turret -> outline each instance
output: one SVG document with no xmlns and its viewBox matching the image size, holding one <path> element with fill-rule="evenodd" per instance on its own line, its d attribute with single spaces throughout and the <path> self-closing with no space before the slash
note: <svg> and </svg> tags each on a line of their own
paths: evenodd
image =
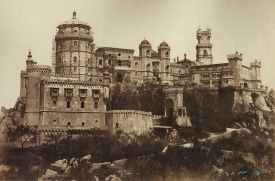
<svg viewBox="0 0 275 181">
<path fill-rule="evenodd" d="M 162 81 L 162 83 L 170 83 L 170 74 L 171 70 L 170 65 L 170 46 L 164 41 L 159 45 L 158 49 L 158 53 L 160 57 L 160 70 L 161 74 L 160 77 Z"/>
<path fill-rule="evenodd" d="M 234 71 L 233 75 L 234 81 L 234 86 L 240 86 L 241 81 L 241 77 L 242 63 L 243 56 L 242 54 L 238 54 L 238 52 L 235 52 L 235 54 L 231 54 L 227 55 L 228 60 L 228 64 L 229 68 L 230 68 Z"/>
<path fill-rule="evenodd" d="M 260 73 L 261 67 L 261 61 L 258 62 L 256 59 L 255 62 L 251 62 L 250 64 L 251 72 L 251 80 L 253 81 L 252 86 L 253 88 L 257 89 L 261 87 L 261 71 Z"/>
<path fill-rule="evenodd" d="M 26 60 L 26 68 L 33 66 L 34 63 L 32 58 L 31 51 L 29 51 L 29 53 L 27 57 L 29 58 Z"/>
</svg>

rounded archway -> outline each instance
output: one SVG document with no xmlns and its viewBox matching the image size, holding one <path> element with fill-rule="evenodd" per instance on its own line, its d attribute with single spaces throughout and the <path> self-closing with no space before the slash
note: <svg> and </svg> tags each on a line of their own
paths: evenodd
<svg viewBox="0 0 275 181">
<path fill-rule="evenodd" d="M 165 106 L 166 116 L 169 117 L 173 117 L 174 107 L 174 101 L 170 98 L 169 98 L 165 100 Z"/>
<path fill-rule="evenodd" d="M 117 74 L 117 82 L 123 83 L 122 82 L 122 74 L 118 73 L 120 74 Z"/>
<path fill-rule="evenodd" d="M 249 88 L 247 83 L 245 81 L 244 86 L 244 88 Z"/>
</svg>

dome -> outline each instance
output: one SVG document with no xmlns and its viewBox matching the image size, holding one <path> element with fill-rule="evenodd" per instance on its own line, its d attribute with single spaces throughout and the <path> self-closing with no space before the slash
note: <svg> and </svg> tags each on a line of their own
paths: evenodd
<svg viewBox="0 0 275 181">
<path fill-rule="evenodd" d="M 74 10 L 73 14 L 73 18 L 67 21 L 65 21 L 59 24 L 58 27 L 65 25 L 69 25 L 73 24 L 78 25 L 85 25 L 89 27 L 91 27 L 86 23 L 85 23 L 82 21 L 76 18 L 76 13 Z"/>
<path fill-rule="evenodd" d="M 141 45 L 149 45 L 150 44 L 149 41 L 148 42 L 145 38 L 141 43 Z"/>
<path fill-rule="evenodd" d="M 151 50 L 151 57 L 157 57 L 158 56 L 158 52 L 154 51 L 156 50 Z"/>
<path fill-rule="evenodd" d="M 167 43 L 163 41 L 160 45 L 161 46 L 168 46 L 168 44 Z"/>
</svg>

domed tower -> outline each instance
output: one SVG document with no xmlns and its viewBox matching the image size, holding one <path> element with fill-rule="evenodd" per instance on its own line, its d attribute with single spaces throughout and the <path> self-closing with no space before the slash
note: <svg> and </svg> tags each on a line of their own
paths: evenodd
<svg viewBox="0 0 275 181">
<path fill-rule="evenodd" d="M 160 72 L 160 76 L 162 83 L 169 83 L 170 81 L 170 63 L 170 47 L 167 43 L 163 41 L 159 46 L 158 49 L 158 53 L 160 57 L 160 67 L 159 65 Z"/>
<path fill-rule="evenodd" d="M 80 80 L 89 80 L 91 75 L 91 68 L 93 57 L 94 50 L 92 32 L 90 26 L 76 18 L 76 12 L 73 12 L 73 18 L 69 20 L 58 25 L 57 29 L 57 33 L 55 37 L 56 47 L 56 58 L 52 60 L 54 60 L 53 64 L 55 71 L 55 76 L 69 76 L 76 77 Z"/>
<path fill-rule="evenodd" d="M 151 54 L 152 51 L 151 44 L 145 39 L 140 43 L 139 48 L 139 54 L 141 58 L 142 75 L 142 77 L 147 76 L 148 76 L 148 77 L 152 75 L 153 74 L 149 72 L 152 72 Z"/>
</svg>

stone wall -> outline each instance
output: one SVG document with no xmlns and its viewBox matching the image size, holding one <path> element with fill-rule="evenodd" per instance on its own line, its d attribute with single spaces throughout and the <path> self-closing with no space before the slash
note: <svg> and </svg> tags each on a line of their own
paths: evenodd
<svg viewBox="0 0 275 181">
<path fill-rule="evenodd" d="M 111 133 L 116 133 L 116 131 L 121 130 L 127 133 L 135 132 L 136 134 L 140 134 L 148 132 L 153 126 L 152 116 L 151 112 L 138 111 L 134 110 L 114 110 L 106 112 L 106 117 L 107 121 L 106 122 L 107 130 Z"/>
</svg>

